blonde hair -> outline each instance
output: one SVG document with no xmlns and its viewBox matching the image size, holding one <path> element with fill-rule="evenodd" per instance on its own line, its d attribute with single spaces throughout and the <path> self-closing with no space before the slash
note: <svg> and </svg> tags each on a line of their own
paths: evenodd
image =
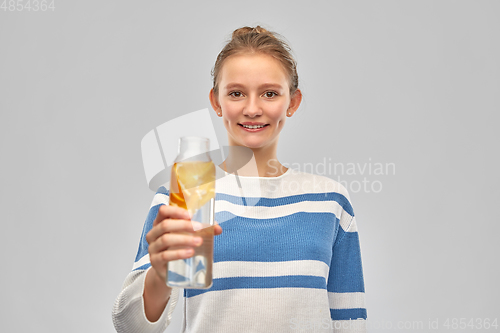
<svg viewBox="0 0 500 333">
<path fill-rule="evenodd" d="M 290 91 L 290 97 L 298 88 L 298 76 L 296 68 L 297 64 L 291 53 L 291 49 L 279 34 L 267 30 L 259 26 L 254 28 L 246 26 L 235 30 L 232 34 L 232 39 L 226 44 L 217 57 L 215 64 L 211 72 L 213 79 L 213 89 L 216 96 L 219 90 L 218 83 L 219 75 L 225 60 L 232 55 L 246 53 L 261 53 L 269 55 L 273 57 L 281 63 L 288 76 Z"/>
</svg>

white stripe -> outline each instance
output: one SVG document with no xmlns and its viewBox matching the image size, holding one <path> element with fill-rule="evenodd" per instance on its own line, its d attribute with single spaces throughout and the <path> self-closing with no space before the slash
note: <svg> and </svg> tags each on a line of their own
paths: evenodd
<svg viewBox="0 0 500 333">
<path fill-rule="evenodd" d="M 244 262 L 238 261 L 218 262 L 213 264 L 213 278 L 242 277 L 263 277 L 276 276 L 299 275 L 320 276 L 328 279 L 329 269 L 328 265 L 323 262 L 314 260 L 295 260 L 297 261 L 273 262 Z M 133 264 L 133 270 L 150 262 L 149 254 L 146 254 L 138 261 Z"/>
<path fill-rule="evenodd" d="M 151 208 L 157 205 L 162 203 L 168 205 L 169 203 L 169 196 L 165 194 L 160 193 L 156 193 L 154 197 L 152 203 L 150 207 Z"/>
<path fill-rule="evenodd" d="M 228 202 L 224 200 L 217 200 L 215 204 L 215 209 L 216 213 L 226 211 L 237 216 L 241 216 L 256 219 L 267 219 L 278 218 L 283 216 L 301 212 L 316 212 L 320 213 L 325 212 L 333 212 L 338 219 L 340 215 L 339 224 L 345 232 L 354 232 L 358 229 L 354 223 L 349 231 L 348 228 L 353 218 L 350 214 L 343 210 L 342 206 L 335 201 L 305 201 L 283 206 L 270 207 L 258 206 L 244 206 Z M 219 224 L 225 221 L 217 221 Z"/>
<path fill-rule="evenodd" d="M 346 309 L 361 308 L 365 308 L 365 294 L 362 292 L 346 293 L 342 293 L 328 292 L 328 296 L 331 309 Z"/>
<path fill-rule="evenodd" d="M 352 232 L 357 231 L 356 225 L 351 225 L 351 221 L 352 223 L 354 221 L 352 216 L 346 213 L 344 214 L 342 214 L 339 223 L 340 225 L 344 231 L 345 232 Z M 348 228 L 351 227 L 350 229 Z"/>
<path fill-rule="evenodd" d="M 300 212 L 306 212 L 317 213 L 330 212 L 335 214 L 338 218 L 343 210 L 341 206 L 335 201 L 304 201 L 291 204 L 284 206 L 267 207 L 263 206 L 244 206 L 236 204 L 223 200 L 217 200 L 215 204 L 215 210 L 216 212 L 226 211 L 238 216 L 242 216 L 257 219 L 267 219 L 276 218 Z"/>
<path fill-rule="evenodd" d="M 261 277 L 278 276 L 297 275 L 320 276 L 327 279 L 329 271 L 328 265 L 323 262 L 315 260 L 294 260 L 296 261 L 274 262 L 252 262 L 232 261 L 220 262 L 214 263 L 213 270 L 213 278 L 242 277 Z"/>
<path fill-rule="evenodd" d="M 367 325 L 366 320 L 362 319 L 358 319 L 356 320 L 339 320 L 333 321 L 329 324 L 334 330 L 335 333 L 366 333 L 367 331 Z"/>
<path fill-rule="evenodd" d="M 283 177 L 263 177 L 259 178 L 253 177 L 238 177 L 239 185 L 236 176 L 232 175 L 217 179 L 216 184 L 216 189 L 222 190 L 222 192 L 231 195 L 239 196 L 242 192 L 248 196 L 252 196 L 272 198 L 284 196 L 297 195 L 308 193 L 316 193 L 335 192 L 344 195 L 349 201 L 349 196 L 345 187 L 338 182 L 328 177 L 297 171 L 292 171 Z"/>
<path fill-rule="evenodd" d="M 357 226 L 356 219 L 357 218 L 353 217 L 351 222 L 349 228 L 348 232 L 356 232 L 358 231 Z"/>
<path fill-rule="evenodd" d="M 224 333 L 233 333 L 239 331 L 234 328 L 241 327 L 241 332 L 263 332 L 282 333 L 305 332 L 332 332 L 331 328 L 322 328 L 320 323 L 331 323 L 327 293 L 325 289 L 302 288 L 244 288 L 238 289 L 212 291 L 185 299 L 186 309 L 189 309 L 185 332 Z M 315 330 L 306 329 L 302 326 L 308 323 L 317 323 Z M 207 318 L 214 318 L 214 320 L 203 320 Z"/>
<path fill-rule="evenodd" d="M 136 262 L 133 265 L 132 271 L 133 270 L 144 265 L 148 263 L 150 263 L 149 253 L 145 255 Z"/>
</svg>

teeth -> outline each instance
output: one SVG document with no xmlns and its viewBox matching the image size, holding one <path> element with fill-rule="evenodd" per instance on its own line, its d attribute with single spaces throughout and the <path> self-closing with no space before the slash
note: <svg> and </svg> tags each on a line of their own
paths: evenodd
<svg viewBox="0 0 500 333">
<path fill-rule="evenodd" d="M 266 125 L 242 125 L 243 127 L 251 129 L 261 128 L 265 126 Z"/>
</svg>

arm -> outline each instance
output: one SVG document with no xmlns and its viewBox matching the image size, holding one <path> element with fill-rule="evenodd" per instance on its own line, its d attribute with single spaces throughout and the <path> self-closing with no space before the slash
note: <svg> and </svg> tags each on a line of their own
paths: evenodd
<svg viewBox="0 0 500 333">
<path fill-rule="evenodd" d="M 118 296 L 113 307 L 112 316 L 113 321 L 116 331 L 120 333 L 156 333 L 164 332 L 167 327 L 170 323 L 172 314 L 178 299 L 178 288 L 173 288 L 169 298 L 156 321 L 150 321 L 146 315 L 145 300 L 143 297 L 146 277 L 151 268 L 148 269 L 132 271 L 127 277 L 124 283 L 122 291 Z"/>
<path fill-rule="evenodd" d="M 171 294 L 172 288 L 168 287 L 166 284 L 153 270 L 149 269 L 146 274 L 144 290 L 143 295 L 145 311 L 145 314 L 148 320 L 154 322 L 158 320 L 163 312 L 167 304 Z"/>
<path fill-rule="evenodd" d="M 151 266 L 148 250 L 149 245 L 145 237 L 151 229 L 158 214 L 159 207 L 164 204 L 168 204 L 168 193 L 164 188 L 160 188 L 155 196 L 144 225 L 138 251 L 133 268 L 126 278 L 121 291 L 116 300 L 112 312 L 112 319 L 117 332 L 131 333 L 136 332 L 144 333 L 163 332 L 169 324 L 171 320 L 171 316 L 178 299 L 178 292 L 177 288 L 169 288 L 154 271 Z"/>
<path fill-rule="evenodd" d="M 335 332 L 351 332 L 362 333 L 366 332 L 366 323 L 367 313 L 365 303 L 365 295 L 363 274 L 358 232 L 355 218 L 344 211 L 341 215 L 339 230 L 333 248 L 332 258 L 327 288 L 329 299 L 331 318 L 335 328 Z"/>
<path fill-rule="evenodd" d="M 200 246 L 195 241 L 197 237 L 185 233 L 194 233 L 193 227 L 200 222 L 191 221 L 188 213 L 185 209 L 168 205 L 168 193 L 163 186 L 158 191 L 154 198 L 153 202 L 144 226 L 138 251 L 132 271 L 128 276 L 113 309 L 113 322 L 118 332 L 144 333 L 163 332 L 170 323 L 173 310 L 178 300 L 179 288 L 171 288 L 166 286 L 166 273 L 168 261 L 188 258 L 193 255 L 195 246 Z M 221 226 L 215 225 L 214 235 L 219 235 L 222 231 Z"/>
</svg>

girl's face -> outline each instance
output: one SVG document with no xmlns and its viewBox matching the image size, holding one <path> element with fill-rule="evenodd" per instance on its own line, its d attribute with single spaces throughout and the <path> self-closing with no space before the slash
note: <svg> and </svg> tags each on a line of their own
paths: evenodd
<svg viewBox="0 0 500 333">
<path fill-rule="evenodd" d="M 227 58 L 224 63 L 219 76 L 219 94 L 215 96 L 212 89 L 210 93 L 210 100 L 215 111 L 222 114 L 224 124 L 228 133 L 229 144 L 254 148 L 277 147 L 279 135 L 285 123 L 286 117 L 293 115 L 301 102 L 301 94 L 299 89 L 291 99 L 287 76 L 279 61 L 268 55 L 256 53 L 258 54 L 250 54 L 234 55 Z"/>
</svg>

